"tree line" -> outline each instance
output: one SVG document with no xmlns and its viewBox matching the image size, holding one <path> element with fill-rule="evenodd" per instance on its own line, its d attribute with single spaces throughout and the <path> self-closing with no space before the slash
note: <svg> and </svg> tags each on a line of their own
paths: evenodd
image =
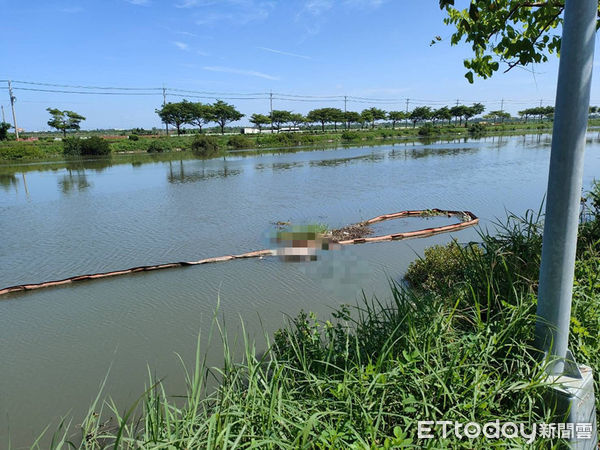
<svg viewBox="0 0 600 450">
<path fill-rule="evenodd" d="M 470 119 L 483 113 L 486 109 L 480 102 L 469 105 L 445 106 L 437 109 L 426 106 L 415 107 L 412 111 L 387 111 L 374 107 L 365 109 L 360 112 L 343 110 L 330 107 L 311 110 L 305 115 L 286 110 L 274 110 L 269 114 L 251 114 L 249 121 L 261 131 L 266 127 L 279 131 L 287 125 L 295 129 L 306 124 L 319 124 L 324 132 L 325 126 L 333 124 L 335 131 L 339 125 L 347 129 L 354 125 L 358 125 L 362 128 L 374 128 L 378 121 L 389 121 L 394 129 L 399 122 L 412 123 L 413 127 L 422 122 L 445 123 L 451 124 L 453 119 L 459 126 L 466 125 Z M 210 123 L 216 123 L 223 134 L 227 124 L 241 119 L 244 115 L 232 105 L 219 100 L 212 104 L 207 104 L 183 100 L 175 103 L 170 102 L 155 110 L 163 123 L 174 126 L 180 135 L 182 126 L 189 125 L 196 127 L 201 131 L 204 126 Z M 80 130 L 80 124 L 86 118 L 76 112 L 47 107 L 51 117 L 47 124 L 66 135 L 67 131 Z M 531 118 L 536 118 L 541 121 L 545 118 L 552 119 L 554 115 L 554 106 L 539 106 L 518 111 L 518 115 L 526 122 Z M 482 116 L 483 119 L 499 122 L 512 118 L 510 113 L 500 110 L 493 110 Z M 9 123 L 0 122 L 0 141 L 8 138 L 8 131 L 11 127 Z M 590 105 L 589 110 L 590 116 L 595 116 L 600 113 L 600 107 Z"/>
<path fill-rule="evenodd" d="M 458 105 L 451 107 L 446 106 L 436 109 L 426 106 L 419 106 L 410 111 L 387 111 L 374 107 L 358 111 L 344 111 L 338 108 L 328 107 L 311 110 L 305 115 L 286 110 L 274 110 L 268 114 L 252 114 L 248 120 L 261 131 L 267 126 L 273 129 L 280 130 L 285 126 L 290 126 L 296 128 L 304 124 L 320 124 L 323 132 L 326 125 L 333 124 L 335 130 L 340 126 L 348 129 L 354 124 L 358 124 L 362 128 L 374 128 L 377 122 L 385 120 L 390 121 L 394 129 L 399 122 L 411 122 L 414 128 L 418 123 L 426 121 L 451 123 L 453 118 L 459 125 L 467 124 L 469 119 L 483 113 L 485 109 L 484 105 L 478 102 L 471 105 Z M 202 127 L 212 122 L 216 123 L 224 134 L 225 125 L 245 117 L 234 106 L 219 100 L 212 104 L 207 104 L 184 100 L 176 103 L 168 102 L 156 111 L 163 123 L 174 126 L 180 135 L 182 125 L 192 125 L 202 130 Z M 495 117 L 510 117 L 510 115 L 501 111 L 494 111 L 490 113 Z"/>
</svg>

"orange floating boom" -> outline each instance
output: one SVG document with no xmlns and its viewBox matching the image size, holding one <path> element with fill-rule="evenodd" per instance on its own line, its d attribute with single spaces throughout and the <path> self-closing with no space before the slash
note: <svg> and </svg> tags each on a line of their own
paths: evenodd
<svg viewBox="0 0 600 450">
<path fill-rule="evenodd" d="M 432 214 L 437 215 L 468 217 L 468 220 L 439 227 L 429 228 L 413 231 L 366 238 L 357 238 L 349 240 L 337 241 L 341 245 L 346 245 L 379 242 L 424 237 L 447 232 L 455 231 L 476 225 L 480 220 L 471 211 L 461 211 L 433 209 L 431 210 L 412 210 L 377 216 L 364 222 L 367 225 L 404 217 L 425 216 Z M 0 295 L 16 292 L 26 291 L 49 287 L 58 286 L 81 281 L 98 279 L 134 273 L 179 267 L 215 263 L 239 259 L 271 256 L 276 254 L 275 250 L 266 249 L 240 254 L 209 258 L 197 261 L 168 263 L 156 265 L 140 266 L 122 270 L 76 276 L 63 279 L 32 284 L 21 284 L 0 289 Z"/>
</svg>

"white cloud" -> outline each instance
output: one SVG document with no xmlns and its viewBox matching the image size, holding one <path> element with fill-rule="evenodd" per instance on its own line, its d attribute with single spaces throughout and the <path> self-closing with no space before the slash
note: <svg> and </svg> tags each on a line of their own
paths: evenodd
<svg viewBox="0 0 600 450">
<path fill-rule="evenodd" d="M 189 47 L 188 44 L 178 41 L 173 41 L 171 42 L 181 50 L 188 50 Z"/>
<path fill-rule="evenodd" d="M 220 66 L 204 66 L 203 69 L 208 71 L 219 72 L 231 73 L 241 75 L 257 77 L 266 79 L 271 80 L 279 80 L 279 77 L 274 76 L 260 72 L 256 71 L 239 69 Z"/>
<path fill-rule="evenodd" d="M 289 52 L 282 51 L 265 47 L 257 47 L 258 49 L 269 52 L 283 55 L 295 57 L 305 59 L 311 59 L 309 56 L 297 54 Z"/>
<path fill-rule="evenodd" d="M 304 6 L 304 10 L 309 13 L 313 15 L 320 15 L 325 12 L 329 10 L 333 7 L 333 0 L 308 0 Z"/>
<path fill-rule="evenodd" d="M 174 31 L 175 34 L 177 34 L 190 37 L 199 37 L 198 35 L 190 32 L 184 31 Z"/>
<path fill-rule="evenodd" d="M 149 5 L 150 1 L 151 0 L 124 0 L 127 2 L 131 4 L 141 6 L 145 6 Z"/>
</svg>

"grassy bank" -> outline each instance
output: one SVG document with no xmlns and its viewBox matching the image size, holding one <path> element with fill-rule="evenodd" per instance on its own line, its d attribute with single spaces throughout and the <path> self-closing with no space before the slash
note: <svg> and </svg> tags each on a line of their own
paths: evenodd
<svg viewBox="0 0 600 450">
<path fill-rule="evenodd" d="M 511 216 L 492 234 L 482 232 L 481 243 L 465 246 L 454 243 L 429 249 L 423 258 L 413 263 L 406 276 L 406 287 L 393 283 L 388 300 L 364 300 L 355 306 L 341 306 L 328 321 L 320 321 L 312 314 L 301 313 L 260 346 L 268 349 L 260 354 L 254 342 L 245 341 L 245 354 L 233 356 L 224 330 L 214 321 L 225 348 L 224 361 L 220 368 L 205 367 L 200 349 L 194 367 L 187 371 L 187 395 L 181 403 L 168 396 L 161 383 L 151 379 L 139 401 L 123 414 L 110 401 L 94 403 L 81 428 L 63 427 L 55 433 L 53 445 L 57 448 L 69 442 L 76 448 L 227 448 L 311 448 L 320 449 L 425 447 L 434 448 L 488 448 L 493 444 L 521 448 L 527 446 L 524 439 L 501 441 L 442 439 L 418 440 L 417 420 L 446 420 L 485 423 L 497 420 L 529 425 L 554 422 L 554 408 L 542 400 L 548 388 L 543 365 L 532 346 L 536 303 L 537 279 L 541 250 L 541 222 L 533 211 L 522 218 Z M 572 310 L 570 346 L 579 362 L 590 365 L 595 370 L 597 394 L 600 363 L 600 188 L 598 184 L 589 196 L 580 228 Z M 208 392 L 206 381 L 212 376 L 220 381 L 217 391 Z M 537 439 L 531 447 L 547 449 L 548 443 Z"/>
<path fill-rule="evenodd" d="M 512 134 L 522 134 L 536 132 L 548 132 L 552 127 L 551 121 L 542 123 L 512 123 L 492 125 L 475 125 L 467 127 L 461 127 L 453 125 L 442 125 L 432 126 L 428 124 L 414 128 L 383 128 L 356 130 L 327 130 L 323 133 L 314 131 L 291 133 L 244 135 L 239 134 L 229 135 L 210 135 L 222 152 L 244 149 L 258 149 L 292 147 L 298 146 L 364 143 L 374 143 L 415 138 L 429 138 L 433 139 L 469 136 Z M 131 140 L 126 136 L 109 140 L 112 154 L 129 153 L 156 153 L 191 150 L 194 134 L 187 135 L 154 137 L 140 135 Z M 63 146 L 61 141 L 56 141 L 50 136 L 43 136 L 37 141 L 0 141 L 0 160 L 24 160 L 28 161 L 43 160 L 55 160 L 63 157 Z M 77 136 L 87 136 L 84 132 Z"/>
</svg>

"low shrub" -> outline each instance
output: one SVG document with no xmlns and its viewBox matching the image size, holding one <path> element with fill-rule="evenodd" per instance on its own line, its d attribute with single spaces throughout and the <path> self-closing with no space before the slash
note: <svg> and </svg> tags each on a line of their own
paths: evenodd
<svg viewBox="0 0 600 450">
<path fill-rule="evenodd" d="M 485 132 L 486 130 L 486 126 L 480 123 L 474 123 L 470 125 L 468 129 L 469 133 L 474 134 L 480 134 Z"/>
<path fill-rule="evenodd" d="M 421 136 L 428 136 L 440 133 L 440 129 L 436 127 L 432 124 L 430 123 L 426 123 L 419 127 L 418 134 Z"/>
<path fill-rule="evenodd" d="M 436 245 L 426 249 L 423 257 L 411 263 L 405 275 L 405 279 L 411 287 L 426 291 L 445 292 L 452 289 L 456 280 L 464 278 L 464 271 L 462 254 L 462 250 L 456 241 L 453 241 L 446 245 Z"/>
<path fill-rule="evenodd" d="M 4 122 L 0 122 L 0 141 L 8 140 L 8 131 L 11 127 L 12 126 L 8 123 Z"/>
<path fill-rule="evenodd" d="M 80 156 L 80 139 L 75 137 L 66 137 L 62 139 L 63 150 L 63 154 L 67 156 Z"/>
<path fill-rule="evenodd" d="M 150 153 L 160 153 L 164 152 L 166 147 L 162 141 L 154 140 L 149 143 L 149 144 L 147 148 L 147 152 Z"/>
<path fill-rule="evenodd" d="M 139 140 L 139 136 L 136 134 L 132 134 L 128 136 L 128 139 L 132 141 L 137 141 Z"/>
<path fill-rule="evenodd" d="M 218 156 L 220 152 L 219 142 L 216 137 L 202 134 L 195 136 L 192 142 L 191 147 L 193 154 L 200 157 L 207 158 Z"/>
<path fill-rule="evenodd" d="M 354 131 L 344 131 L 341 136 L 342 140 L 348 141 L 357 140 L 361 139 L 361 133 Z"/>
<path fill-rule="evenodd" d="M 227 145 L 236 149 L 247 149 L 253 147 L 253 143 L 251 139 L 246 136 L 242 135 L 235 135 L 230 137 L 227 143 Z"/>
<path fill-rule="evenodd" d="M 111 153 L 109 142 L 106 140 L 97 136 L 93 136 L 87 139 L 80 139 L 80 154 L 84 156 L 93 155 L 107 155 Z"/>
<path fill-rule="evenodd" d="M 67 156 L 92 156 L 107 155 L 111 153 L 109 142 L 97 136 L 93 136 L 86 139 L 82 139 L 77 137 L 68 137 L 63 139 L 63 154 Z"/>
</svg>

